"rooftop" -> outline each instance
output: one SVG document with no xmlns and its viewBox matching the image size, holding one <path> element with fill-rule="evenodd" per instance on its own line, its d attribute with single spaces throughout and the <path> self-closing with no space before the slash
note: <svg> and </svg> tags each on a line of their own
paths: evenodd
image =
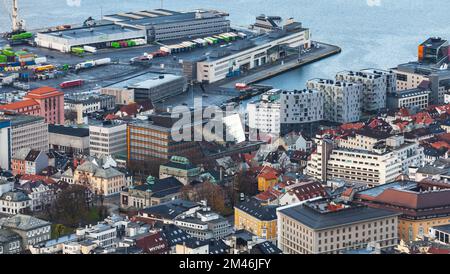
<svg viewBox="0 0 450 274">
<path fill-rule="evenodd" d="M 49 133 L 64 135 L 75 137 L 89 137 L 89 129 L 87 128 L 80 128 L 67 126 L 57 125 L 49 125 Z"/>
<path fill-rule="evenodd" d="M 18 214 L 16 215 L 11 217 L 0 219 L 0 227 L 5 227 L 13 229 L 24 230 L 29 230 L 46 226 L 50 225 L 50 223 L 46 221 L 27 215 Z"/>
<path fill-rule="evenodd" d="M 380 209 L 376 209 L 363 206 L 354 206 L 339 210 L 325 212 L 321 212 L 312 207 L 315 203 L 308 203 L 304 204 L 284 207 L 278 210 L 280 213 L 290 217 L 303 224 L 315 230 L 320 230 L 352 224 L 391 217 L 398 216 L 399 214 L 391 211 Z"/>
<path fill-rule="evenodd" d="M 263 205 L 258 201 L 255 199 L 250 199 L 250 200 L 243 202 L 236 206 L 236 208 L 258 219 L 259 220 L 268 221 L 272 221 L 277 219 L 276 212 L 277 206 L 269 205 Z"/>
<path fill-rule="evenodd" d="M 47 32 L 43 33 L 43 34 L 66 39 L 78 39 L 87 38 L 95 36 L 108 35 L 131 32 L 133 31 L 137 31 L 137 29 L 129 27 L 123 27 L 110 23 L 112 24 L 100 25 L 94 26 L 89 28 L 85 27 L 76 28 Z"/>
</svg>

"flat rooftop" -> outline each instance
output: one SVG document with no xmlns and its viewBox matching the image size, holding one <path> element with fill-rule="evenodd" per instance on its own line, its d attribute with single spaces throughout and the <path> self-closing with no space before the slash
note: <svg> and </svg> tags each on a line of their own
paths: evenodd
<svg viewBox="0 0 450 274">
<path fill-rule="evenodd" d="M 235 42 L 230 43 L 226 46 L 215 49 L 210 55 L 206 56 L 208 61 L 212 61 L 219 60 L 226 57 L 239 53 L 243 51 L 261 46 L 282 38 L 286 37 L 295 33 L 298 33 L 307 30 L 306 28 L 302 28 L 292 32 L 288 32 L 283 30 L 276 30 L 271 32 L 258 35 L 243 40 L 239 40 Z"/>
<path fill-rule="evenodd" d="M 109 20 L 121 24 L 121 23 L 129 25 L 150 26 L 164 24 L 175 23 L 179 23 L 187 21 L 192 21 L 198 19 L 210 18 L 217 17 L 223 17 L 228 16 L 228 14 L 220 12 L 213 10 L 199 10 L 188 12 L 179 12 L 170 10 L 162 9 L 156 9 L 154 10 L 144 11 L 124 13 L 115 14 L 111 15 L 107 15 L 102 18 L 105 20 Z M 202 17 L 197 17 L 197 13 L 204 14 L 210 13 L 212 16 Z"/>
<path fill-rule="evenodd" d="M 48 32 L 44 32 L 41 34 L 50 35 L 56 37 L 60 37 L 66 39 L 78 39 L 83 38 L 94 37 L 104 35 L 121 34 L 123 33 L 139 31 L 139 29 L 124 26 L 124 27 L 116 25 L 117 24 L 111 24 L 92 26 L 94 27 L 83 27 L 70 29 L 62 30 Z"/>
<path fill-rule="evenodd" d="M 430 92 L 430 91 L 422 89 L 423 88 L 416 88 L 414 89 L 405 90 L 401 91 L 396 91 L 398 92 L 388 94 L 389 97 L 402 98 L 407 98 L 422 95 L 429 94 Z"/>
<path fill-rule="evenodd" d="M 373 197 L 377 197 L 378 196 L 386 190 L 388 189 L 405 190 L 409 190 L 413 189 L 417 187 L 417 182 L 411 181 L 397 181 L 399 182 L 394 182 L 381 185 L 368 189 L 367 189 L 357 193 L 360 195 L 364 195 Z"/>
<path fill-rule="evenodd" d="M 390 211 L 381 209 L 370 208 L 363 206 L 354 206 L 345 209 L 329 212 L 322 213 L 319 211 L 313 208 L 308 204 L 302 204 L 304 205 L 290 206 L 280 209 L 279 212 L 290 217 L 312 229 L 319 230 L 327 229 L 337 227 L 373 220 L 388 218 L 400 215 L 401 214 Z"/>
<path fill-rule="evenodd" d="M 164 84 L 184 77 L 172 74 L 149 73 L 145 73 L 138 76 L 121 81 L 108 86 L 103 87 L 106 89 L 111 88 L 131 88 L 129 89 L 138 88 L 150 88 Z M 164 76 L 164 78 L 160 78 L 160 76 Z"/>
</svg>

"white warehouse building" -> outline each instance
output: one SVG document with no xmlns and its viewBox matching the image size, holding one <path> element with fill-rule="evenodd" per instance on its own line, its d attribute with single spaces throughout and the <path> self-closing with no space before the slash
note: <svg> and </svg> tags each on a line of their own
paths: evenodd
<svg viewBox="0 0 450 274">
<path fill-rule="evenodd" d="M 292 22 L 288 25 L 285 25 L 283 30 L 274 31 L 266 34 L 262 34 L 253 38 L 236 43 L 230 46 L 221 48 L 213 52 L 203 61 L 197 63 L 197 81 L 209 83 L 213 83 L 233 75 L 236 75 L 267 63 L 275 61 L 283 57 L 286 53 L 286 48 L 294 48 L 302 46 L 309 49 L 311 45 L 309 29 L 303 28 L 299 22 Z"/>
</svg>

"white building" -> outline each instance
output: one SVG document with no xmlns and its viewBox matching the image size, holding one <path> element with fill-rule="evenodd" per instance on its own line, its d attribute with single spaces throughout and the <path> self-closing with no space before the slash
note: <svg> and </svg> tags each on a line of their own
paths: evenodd
<svg viewBox="0 0 450 274">
<path fill-rule="evenodd" d="M 337 74 L 336 77 L 336 81 L 349 82 L 354 83 L 358 83 L 363 85 L 363 90 L 362 105 L 363 111 L 371 112 L 372 111 L 377 111 L 386 108 L 386 98 L 388 90 L 388 85 L 393 83 L 388 83 L 388 79 L 394 79 L 385 74 L 381 72 L 377 73 L 373 71 L 361 71 L 357 72 L 351 71 L 345 71 Z"/>
<path fill-rule="evenodd" d="M 282 54 L 278 46 L 285 46 L 293 48 L 297 48 L 301 46 L 305 48 L 310 48 L 311 43 L 310 38 L 310 33 L 309 29 L 302 28 L 300 23 L 293 23 L 290 25 L 297 25 L 298 29 L 283 31 L 277 31 L 267 34 L 263 34 L 230 46 L 221 48 L 215 53 L 208 56 L 206 60 L 197 63 L 197 81 L 204 82 L 213 83 L 226 78 L 230 73 L 234 74 L 235 72 L 239 73 L 250 70 L 265 64 L 278 60 Z M 290 28 L 285 25 L 285 30 Z"/>
<path fill-rule="evenodd" d="M 323 181 L 336 179 L 340 179 L 352 182 L 365 183 L 371 186 L 388 183 L 396 180 L 401 175 L 409 175 L 409 166 L 422 166 L 424 162 L 424 157 L 423 148 L 418 143 L 412 142 L 406 142 L 402 136 L 391 136 L 387 138 L 379 138 L 377 143 L 370 144 L 371 140 L 377 139 L 369 136 L 367 137 L 361 135 L 358 137 L 350 137 L 351 141 L 341 142 L 333 148 L 329 141 L 320 140 L 316 153 L 313 153 L 307 167 L 307 174 Z"/>
<path fill-rule="evenodd" d="M 362 84 L 358 84 L 345 82 L 336 82 L 332 80 L 322 79 L 314 79 L 307 82 L 307 88 L 318 90 L 324 94 L 324 120 L 340 123 L 345 123 L 356 122 L 360 120 L 362 107 L 362 99 L 364 86 Z"/>
<path fill-rule="evenodd" d="M 121 152 L 126 151 L 127 147 L 127 125 L 124 123 L 104 122 L 102 125 L 89 125 L 90 143 L 90 148 L 89 146 L 91 156 L 99 156 L 106 155 L 106 156 Z"/>
<path fill-rule="evenodd" d="M 18 190 L 11 190 L 11 191 L 4 193 L 0 196 L 0 213 L 8 215 L 15 215 L 21 213 L 25 213 L 31 206 L 31 199 L 27 195 L 27 194 L 22 191 Z"/>
<path fill-rule="evenodd" d="M 413 112 L 418 112 L 428 107 L 429 103 L 429 99 L 431 91 L 430 90 L 426 90 L 419 88 L 414 89 L 410 89 L 401 91 L 394 93 L 388 94 L 387 105 L 389 109 L 396 109 L 405 108 Z"/>
<path fill-rule="evenodd" d="M 248 120 L 248 124 L 251 129 L 259 130 L 259 132 L 266 133 L 280 134 L 280 116 L 281 108 L 279 100 L 279 90 L 271 90 L 261 96 L 261 100 L 253 102 L 247 104 Z"/>
<path fill-rule="evenodd" d="M 7 169 L 9 169 L 9 167 L 11 159 L 11 125 L 10 121 L 6 120 L 1 120 L 0 118 L 0 168 Z"/>
<path fill-rule="evenodd" d="M 85 227 L 86 228 L 80 228 L 76 230 L 76 235 L 81 239 L 88 239 L 92 240 L 92 242 L 96 243 L 99 247 L 106 248 L 116 247 L 117 243 L 117 231 L 116 227 L 110 225 L 105 223 L 98 223 L 97 225 Z"/>
<path fill-rule="evenodd" d="M 281 116 L 280 115 L 282 127 L 294 127 L 299 124 L 311 123 L 320 121 L 324 119 L 324 93 L 313 89 L 305 89 L 303 90 L 284 91 L 280 93 Z"/>
</svg>

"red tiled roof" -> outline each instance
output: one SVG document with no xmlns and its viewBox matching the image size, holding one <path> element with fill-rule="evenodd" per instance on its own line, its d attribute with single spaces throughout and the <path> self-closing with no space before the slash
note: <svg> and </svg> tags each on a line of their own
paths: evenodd
<svg viewBox="0 0 450 274">
<path fill-rule="evenodd" d="M 346 123 L 348 124 L 344 124 L 340 126 L 341 129 L 346 130 L 356 130 L 360 129 L 364 127 L 364 123 Z"/>
<path fill-rule="evenodd" d="M 45 176 L 39 175 L 35 175 L 25 174 L 20 177 L 20 180 L 25 181 L 33 181 L 31 182 L 38 181 L 42 181 L 47 184 L 55 184 L 56 182 L 52 179 Z"/>
<path fill-rule="evenodd" d="M 18 110 L 27 107 L 35 106 L 39 107 L 39 105 L 35 100 L 29 99 L 31 100 L 25 100 L 11 103 L 4 105 L 0 105 L 0 109 L 3 110 Z"/>
<path fill-rule="evenodd" d="M 439 149 L 443 148 L 450 149 L 450 145 L 446 142 L 442 141 L 437 141 L 439 142 L 435 142 L 431 144 L 432 147 L 439 150 Z"/>
<path fill-rule="evenodd" d="M 25 97 L 26 98 L 42 99 L 50 97 L 58 96 L 62 96 L 65 94 L 64 93 L 54 88 L 50 87 L 42 87 L 37 89 L 36 89 L 29 92 Z"/>
</svg>

